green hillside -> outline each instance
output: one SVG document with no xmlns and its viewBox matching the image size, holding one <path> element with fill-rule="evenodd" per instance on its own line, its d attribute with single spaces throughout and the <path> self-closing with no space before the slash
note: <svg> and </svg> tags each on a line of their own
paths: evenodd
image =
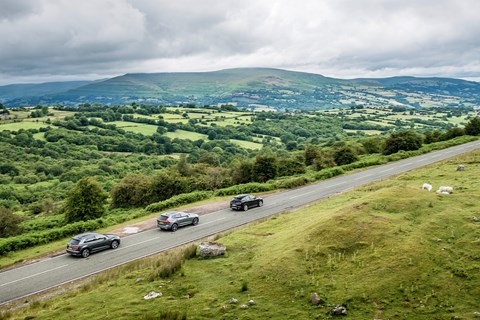
<svg viewBox="0 0 480 320">
<path fill-rule="evenodd" d="M 183 258 L 192 255 L 188 246 L 183 253 L 178 250 L 131 263 L 94 277 L 71 291 L 2 315 L 3 319 L 232 319 L 332 319 L 331 309 L 339 303 L 347 308 L 347 319 L 477 319 L 480 311 L 479 218 L 480 185 L 477 178 L 480 173 L 480 150 L 365 186 L 316 203 L 299 210 L 285 213 L 261 223 L 252 224 L 215 240 L 227 246 L 227 255 L 214 259 L 190 258 L 180 264 Z M 423 182 L 430 182 L 435 189 L 442 185 L 453 186 L 453 194 L 441 195 L 421 189 Z M 160 292 L 163 296 L 145 301 L 144 296 L 152 291 Z M 310 297 L 313 292 L 321 298 L 318 305 L 311 304 Z M 465 164 L 465 171 L 455 171 L 458 164 Z M 230 304 L 231 297 L 239 300 L 237 304 Z M 252 299 L 253 305 L 241 307 Z"/>
<path fill-rule="evenodd" d="M 437 107 L 475 106 L 480 104 L 480 83 L 456 79 L 435 78 L 398 77 L 379 79 L 359 79 L 347 80 L 330 78 L 317 74 L 266 68 L 239 68 L 208 72 L 202 72 L 134 74 L 128 74 L 79 86 L 56 91 L 52 94 L 30 94 L 25 97 L 11 97 L 1 95 L 8 90 L 0 89 L 0 100 L 9 106 L 48 104 L 57 104 L 76 105 L 80 103 L 100 103 L 108 105 L 139 103 L 173 105 L 192 103 L 198 106 L 209 105 L 230 104 L 253 109 L 267 106 L 277 110 L 313 110 L 348 107 L 356 105 L 377 106 L 403 106 L 408 108 Z"/>
</svg>

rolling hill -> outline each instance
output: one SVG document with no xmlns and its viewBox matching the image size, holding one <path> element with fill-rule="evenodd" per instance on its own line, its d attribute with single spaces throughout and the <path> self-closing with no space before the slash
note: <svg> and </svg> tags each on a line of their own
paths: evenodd
<svg viewBox="0 0 480 320">
<path fill-rule="evenodd" d="M 84 103 L 118 104 L 143 103 L 169 105 L 192 103 L 198 106 L 224 104 L 234 104 L 240 107 L 249 107 L 268 106 L 278 110 L 307 110 L 326 109 L 358 105 L 381 106 L 403 106 L 407 108 L 435 107 L 475 106 L 480 104 L 480 83 L 450 78 L 429 78 L 401 77 L 370 79 L 354 79 L 350 80 L 331 78 L 316 74 L 266 68 L 241 68 L 207 72 L 181 73 L 134 73 L 94 82 L 61 84 L 52 82 L 48 90 L 32 90 L 22 85 L 13 85 L 0 87 L 0 101 L 7 106 L 50 104 L 59 103 L 69 105 Z M 16 86 L 23 86 L 23 91 Z M 26 93 L 22 95 L 11 92 Z"/>
</svg>

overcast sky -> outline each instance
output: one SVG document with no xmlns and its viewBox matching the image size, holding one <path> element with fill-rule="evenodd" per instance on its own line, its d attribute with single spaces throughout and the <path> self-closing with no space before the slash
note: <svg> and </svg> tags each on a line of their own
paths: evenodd
<svg viewBox="0 0 480 320">
<path fill-rule="evenodd" d="M 480 81 L 480 0 L 474 0 L 194 0 L 0 0 L 0 84 L 85 79 L 98 79 L 136 72 L 164 72 L 209 71 L 241 67 L 269 67 L 316 73 L 336 78 L 380 77 L 404 75 L 452 77 Z"/>
</svg>

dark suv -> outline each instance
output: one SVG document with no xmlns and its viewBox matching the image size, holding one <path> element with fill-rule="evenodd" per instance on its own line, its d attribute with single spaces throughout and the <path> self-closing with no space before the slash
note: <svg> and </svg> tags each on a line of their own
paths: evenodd
<svg viewBox="0 0 480 320">
<path fill-rule="evenodd" d="M 230 208 L 233 210 L 242 210 L 247 211 L 249 208 L 254 207 L 261 207 L 263 204 L 263 199 L 249 194 L 242 194 L 235 196 L 230 202 Z"/>
<path fill-rule="evenodd" d="M 75 236 L 68 242 L 66 250 L 69 254 L 81 256 L 85 258 L 89 256 L 91 253 L 111 248 L 112 249 L 116 249 L 120 244 L 120 238 L 118 235 L 110 234 L 102 234 L 91 232 L 83 233 Z"/>
</svg>

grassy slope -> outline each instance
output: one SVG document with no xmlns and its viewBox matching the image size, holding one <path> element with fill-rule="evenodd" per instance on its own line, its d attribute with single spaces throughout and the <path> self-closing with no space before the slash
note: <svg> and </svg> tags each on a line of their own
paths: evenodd
<svg viewBox="0 0 480 320">
<path fill-rule="evenodd" d="M 475 319 L 473 312 L 480 311 L 479 249 L 480 223 L 473 220 L 473 216 L 479 217 L 480 184 L 477 178 L 480 173 L 480 151 L 439 163 L 377 183 L 371 184 L 317 203 L 292 213 L 280 215 L 266 222 L 251 225 L 218 239 L 227 246 L 227 256 L 215 259 L 189 259 L 175 275 L 163 279 L 155 276 L 164 264 L 175 261 L 175 252 L 143 260 L 97 276 L 95 280 L 74 291 L 14 312 L 10 315 L 12 319 L 23 319 L 29 315 L 39 319 L 134 319 L 156 319 L 165 311 L 184 313 L 191 319 L 331 319 L 329 311 L 335 303 L 348 305 L 348 319 Z M 419 189 L 424 182 L 430 182 L 436 188 L 441 185 L 454 186 L 454 193 L 450 195 L 439 195 Z M 318 306 L 311 305 L 309 299 L 311 292 L 317 292 L 324 303 Z M 163 292 L 163 297 L 144 301 L 143 296 L 151 291 Z M 255 305 L 245 310 L 239 307 L 250 299 L 255 300 Z M 466 172 L 454 171 L 458 163 L 466 165 Z M 232 296 L 240 300 L 238 305 L 227 303 Z"/>
</svg>

